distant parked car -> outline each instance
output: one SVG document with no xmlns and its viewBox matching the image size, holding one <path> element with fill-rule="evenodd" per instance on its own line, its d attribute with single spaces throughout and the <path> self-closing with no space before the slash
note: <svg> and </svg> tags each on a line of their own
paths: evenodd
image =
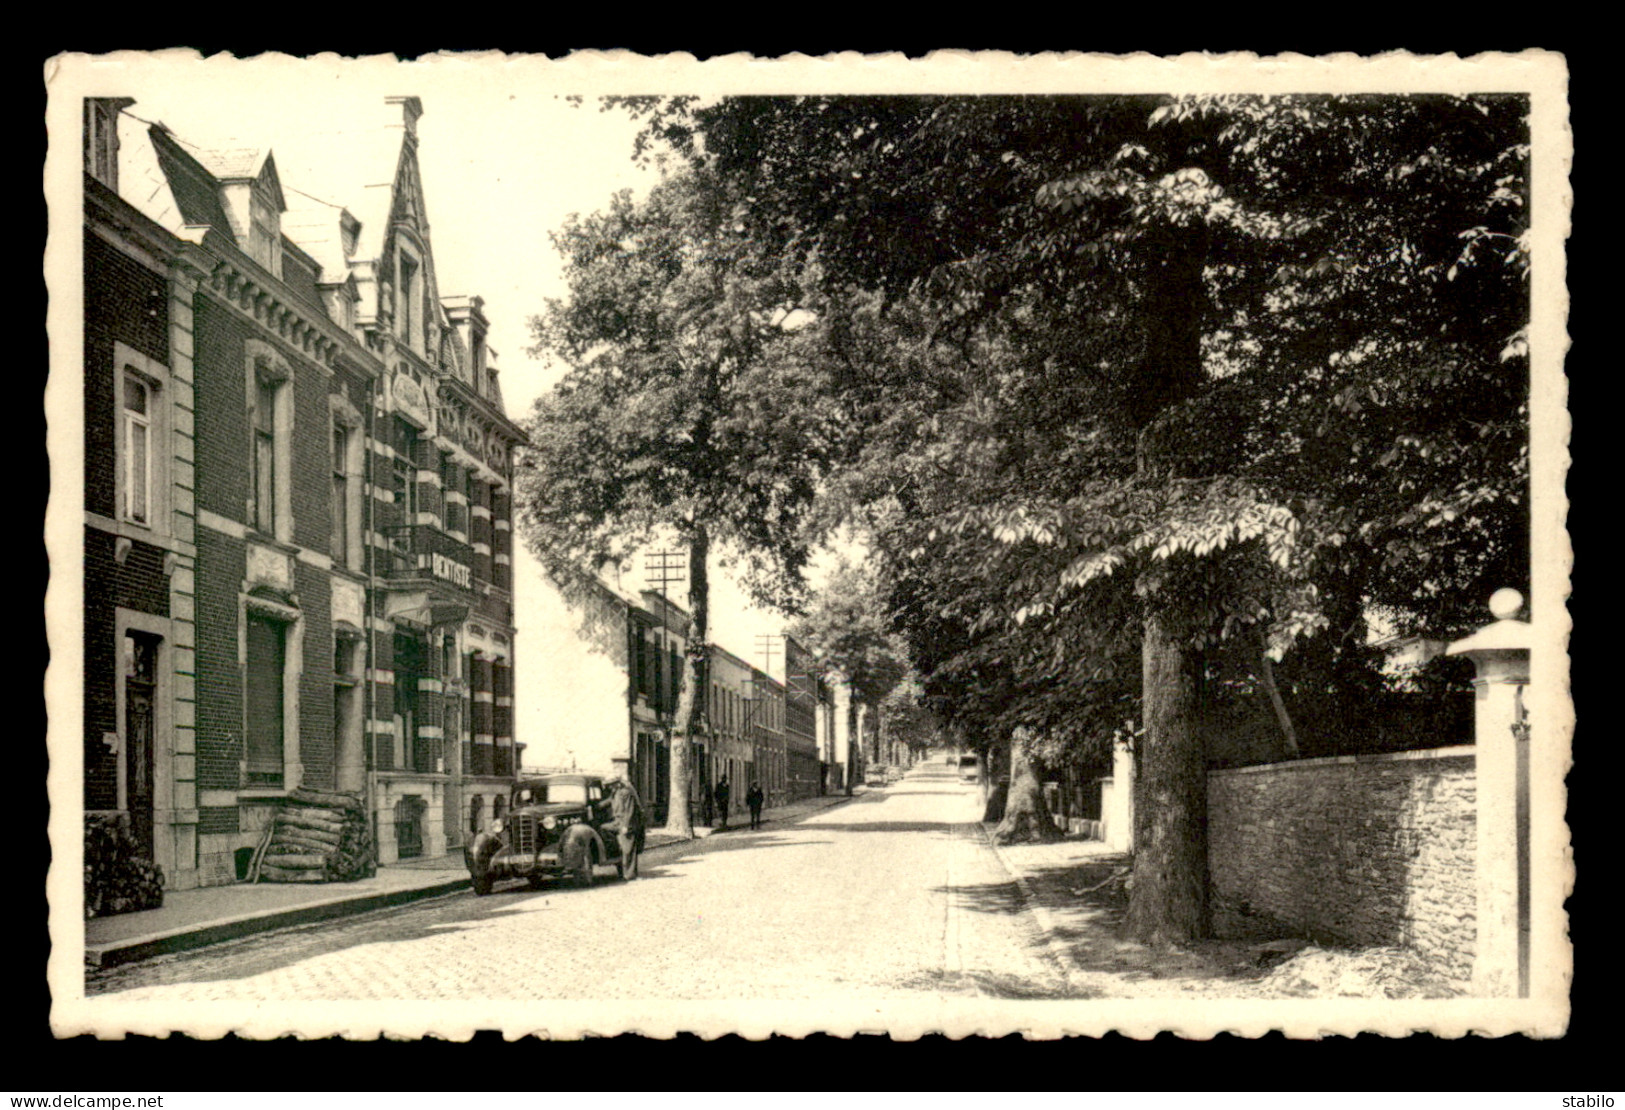
<svg viewBox="0 0 1625 1110">
<path fill-rule="evenodd" d="M 864 784 L 871 786 L 882 786 L 887 784 L 887 778 L 885 768 L 878 766 L 872 766 L 865 769 L 864 778 Z"/>
<path fill-rule="evenodd" d="M 961 780 L 974 783 L 980 781 L 980 770 L 977 757 L 973 755 L 964 755 L 959 758 L 959 768 Z"/>
<path fill-rule="evenodd" d="M 534 889 L 551 879 L 570 877 L 583 887 L 594 883 L 596 865 L 614 863 L 624 878 L 628 861 L 620 858 L 619 843 L 611 824 L 611 803 L 601 776 L 576 774 L 556 774 L 524 779 L 513 785 L 508 813 L 494 822 L 464 850 L 475 895 L 490 894 L 494 880 L 524 877 Z"/>
<path fill-rule="evenodd" d="M 885 781 L 889 784 L 895 783 L 901 781 L 903 777 L 903 768 L 894 765 L 888 766 L 885 770 Z"/>
</svg>

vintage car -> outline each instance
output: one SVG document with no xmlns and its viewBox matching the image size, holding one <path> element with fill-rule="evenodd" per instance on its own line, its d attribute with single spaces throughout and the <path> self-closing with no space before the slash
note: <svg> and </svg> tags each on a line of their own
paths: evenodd
<svg viewBox="0 0 1625 1110">
<path fill-rule="evenodd" d="M 963 782 L 974 783 L 979 782 L 981 777 L 981 771 L 977 755 L 971 754 L 961 756 L 959 762 L 960 777 Z"/>
<path fill-rule="evenodd" d="M 579 774 L 555 774 L 523 779 L 514 785 L 508 812 L 477 836 L 464 852 L 476 895 L 490 894 L 494 880 L 525 877 L 534 889 L 553 878 L 570 877 L 583 887 L 594 883 L 596 866 L 614 863 L 622 877 L 636 873 L 636 849 L 631 860 L 622 860 L 619 842 L 612 824 L 610 794 L 599 776 Z"/>
</svg>

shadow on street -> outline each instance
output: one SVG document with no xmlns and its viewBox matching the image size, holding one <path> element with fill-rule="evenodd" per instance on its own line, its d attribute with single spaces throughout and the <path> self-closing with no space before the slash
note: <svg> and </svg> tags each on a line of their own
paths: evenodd
<svg viewBox="0 0 1625 1110">
<path fill-rule="evenodd" d="M 1091 999 L 1105 996 L 1099 991 L 1072 986 L 1059 977 L 1041 980 L 983 969 L 954 971 L 935 969 L 913 973 L 895 980 L 890 985 L 901 989 L 950 994 L 971 994 L 1003 999 L 1025 1000 Z"/>
<path fill-rule="evenodd" d="M 1158 950 L 1123 935 L 1128 896 L 1122 883 L 1106 881 L 1129 862 L 1128 855 L 1097 857 L 1073 866 L 1040 868 L 1024 874 L 1040 904 L 1062 915 L 1051 935 L 1068 950 L 1076 966 L 1086 971 L 1110 974 L 1127 981 L 1175 978 L 1246 982 L 1260 978 L 1268 970 L 1255 965 L 1244 943 L 1231 940 L 1215 940 Z M 1013 883 L 961 887 L 953 890 L 966 908 L 984 913 L 1015 914 L 1026 905 Z"/>
</svg>

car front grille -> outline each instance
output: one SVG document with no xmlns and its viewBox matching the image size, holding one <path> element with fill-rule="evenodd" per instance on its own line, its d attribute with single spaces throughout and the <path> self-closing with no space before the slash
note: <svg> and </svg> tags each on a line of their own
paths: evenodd
<svg viewBox="0 0 1625 1110">
<path fill-rule="evenodd" d="M 512 851 L 517 853 L 534 854 L 545 840 L 545 834 L 534 815 L 525 814 L 516 816 L 512 823 Z"/>
</svg>

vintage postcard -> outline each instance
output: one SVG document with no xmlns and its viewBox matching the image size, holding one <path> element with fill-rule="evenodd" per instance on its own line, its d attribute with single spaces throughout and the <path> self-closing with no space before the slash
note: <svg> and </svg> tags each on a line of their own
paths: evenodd
<svg viewBox="0 0 1625 1110">
<path fill-rule="evenodd" d="M 526 1036 L 1079 1035 L 1564 1035 L 1573 965 L 1564 900 L 1574 881 L 1564 786 L 1571 756 L 1566 279 L 1572 149 L 1565 59 L 1548 51 L 1463 57 L 932 53 L 771 58 L 636 54 L 234 57 L 171 51 L 58 56 L 48 63 L 49 500 L 50 1018 L 56 1035 Z"/>
</svg>

